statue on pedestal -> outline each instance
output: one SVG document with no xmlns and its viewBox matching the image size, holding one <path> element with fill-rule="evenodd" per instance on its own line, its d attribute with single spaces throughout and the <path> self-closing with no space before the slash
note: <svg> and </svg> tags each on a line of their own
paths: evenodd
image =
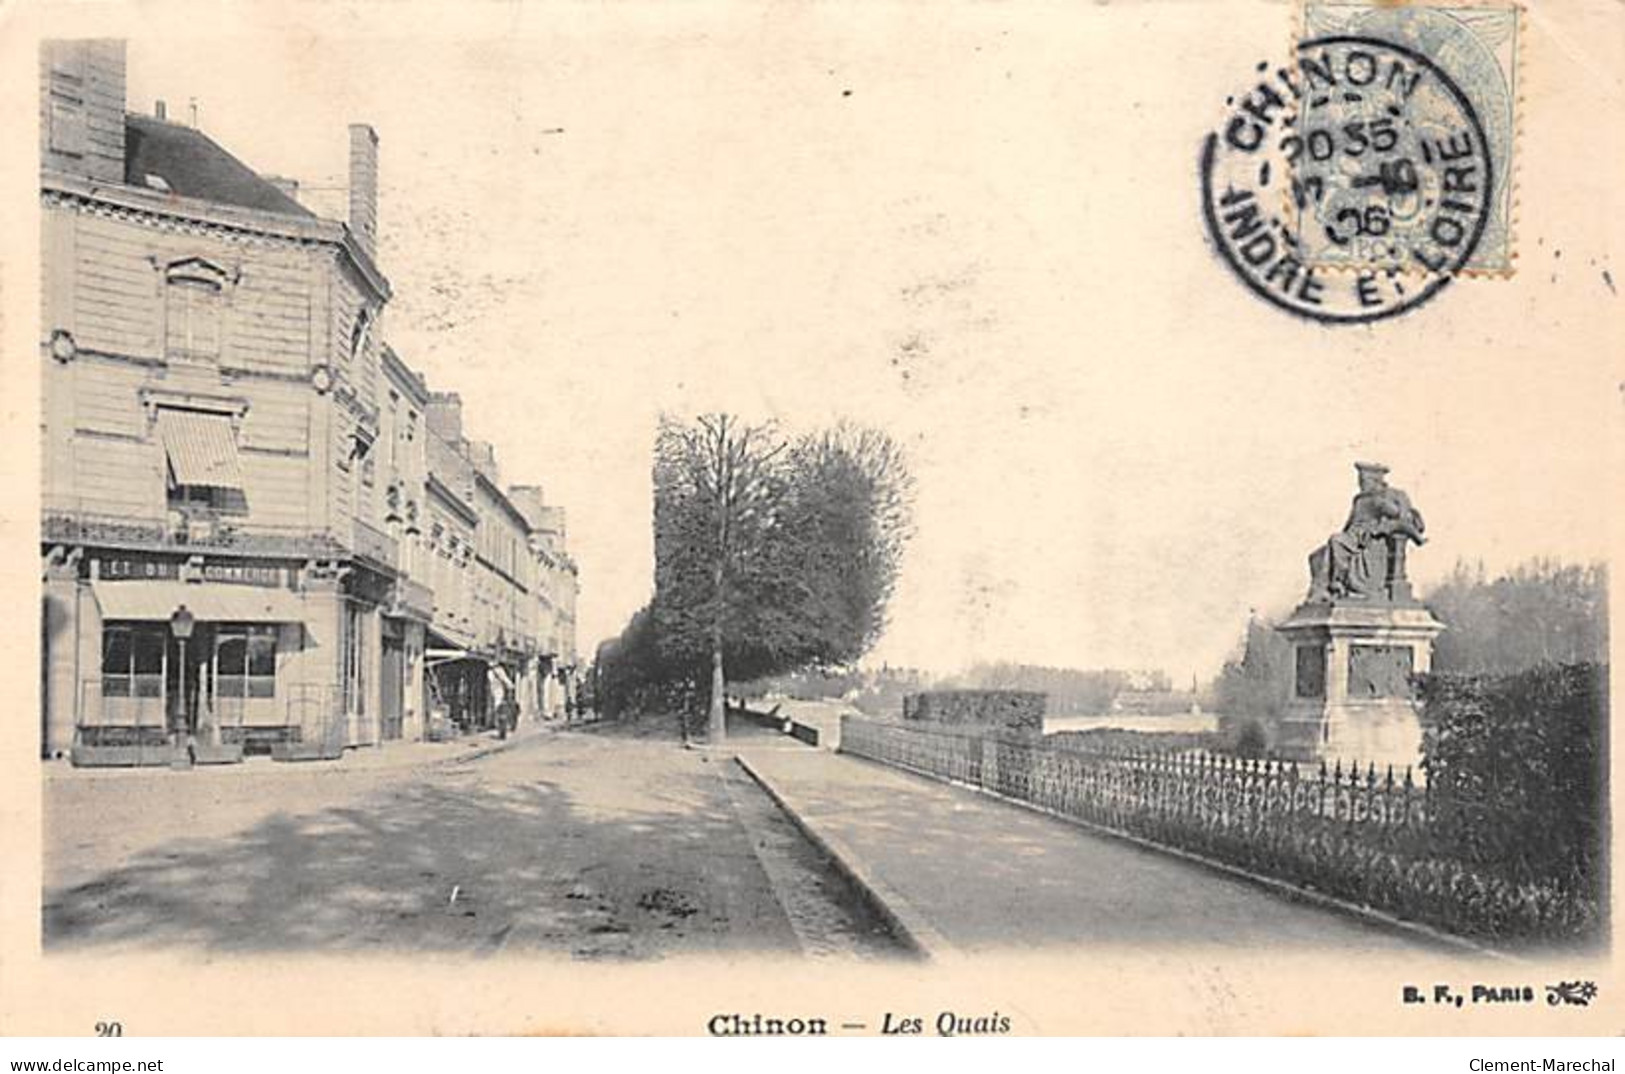
<svg viewBox="0 0 1625 1074">
<path fill-rule="evenodd" d="M 1309 557 L 1311 584 L 1307 599 L 1278 629 L 1294 647 L 1292 696 L 1270 735 L 1270 748 L 1280 755 L 1299 760 L 1343 758 L 1401 772 L 1421 760 L 1422 729 L 1412 690 L 1413 676 L 1429 672 L 1434 641 L 1444 627 L 1413 595 L 1404 569 L 1407 546 L 1424 543 L 1424 522 L 1406 494 L 1386 484 L 1387 468 L 1375 463 L 1356 463 L 1360 486 L 1346 523 Z"/>
<path fill-rule="evenodd" d="M 1408 542 L 1425 543 L 1425 523 L 1405 493 L 1386 484 L 1387 467 L 1377 463 L 1355 463 L 1360 485 L 1344 527 L 1309 556 L 1311 583 L 1307 602 L 1313 604 L 1345 600 L 1408 603 L 1413 600 L 1405 569 L 1405 555 Z"/>
</svg>

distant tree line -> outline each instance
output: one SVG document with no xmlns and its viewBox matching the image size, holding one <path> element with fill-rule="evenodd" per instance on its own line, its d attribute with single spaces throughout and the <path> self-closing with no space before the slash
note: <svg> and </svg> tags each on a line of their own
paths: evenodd
<svg viewBox="0 0 1625 1074">
<path fill-rule="evenodd" d="M 1109 712 L 1119 695 L 1128 692 L 1167 692 L 1171 690 L 1171 678 L 1163 671 L 1138 672 L 1110 669 L 1086 669 L 1055 667 L 1006 662 L 985 662 L 974 665 L 967 671 L 944 682 L 943 686 L 971 689 L 1021 690 L 1042 692 L 1048 696 L 1047 710 L 1050 715 L 1094 715 Z"/>
<path fill-rule="evenodd" d="M 1500 577 L 1487 581 L 1482 562 L 1472 566 L 1459 562 L 1450 576 L 1426 594 L 1425 602 L 1448 628 L 1435 645 L 1433 668 L 1438 673 L 1513 673 L 1539 665 L 1607 661 L 1608 647 L 1606 568 L 1601 565 L 1563 565 L 1544 559 L 1529 562 Z"/>
<path fill-rule="evenodd" d="M 803 700 L 842 700 L 863 690 L 872 676 L 868 673 L 853 667 L 799 669 L 784 674 L 760 678 L 739 684 L 737 690 L 740 695 L 749 698 L 774 695 Z"/>
<path fill-rule="evenodd" d="M 1165 672 L 1064 668 L 1006 662 L 980 662 L 957 674 L 930 674 L 916 669 L 883 667 L 878 669 L 832 668 L 804 669 L 740 685 L 740 693 L 748 697 L 775 694 L 806 700 L 845 700 L 866 713 L 896 717 L 901 711 L 903 696 L 925 690 L 945 689 L 1034 691 L 1046 694 L 1049 715 L 1093 715 L 1108 712 L 1121 694 L 1166 693 L 1170 699 L 1164 708 L 1169 712 L 1188 710 L 1191 694 L 1172 694 L 1170 678 Z"/>
</svg>

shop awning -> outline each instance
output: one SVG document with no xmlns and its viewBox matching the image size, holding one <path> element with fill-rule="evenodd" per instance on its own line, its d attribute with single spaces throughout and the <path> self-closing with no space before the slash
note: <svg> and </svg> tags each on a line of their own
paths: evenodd
<svg viewBox="0 0 1625 1074">
<path fill-rule="evenodd" d="M 241 490 L 244 483 L 230 420 L 222 415 L 160 407 L 157 416 L 157 429 L 166 451 L 175 483 L 179 485 L 200 486 Z"/>
<path fill-rule="evenodd" d="M 441 629 L 437 629 L 437 624 L 431 623 L 426 626 L 426 644 L 430 650 L 444 650 L 449 653 L 453 652 L 469 655 L 473 655 L 469 647 L 470 639 L 447 633 Z"/>
<path fill-rule="evenodd" d="M 290 590 L 241 585 L 142 580 L 98 582 L 92 587 L 105 619 L 167 620 L 183 603 L 198 621 L 299 622 L 304 619 L 303 602 L 299 594 Z"/>
</svg>

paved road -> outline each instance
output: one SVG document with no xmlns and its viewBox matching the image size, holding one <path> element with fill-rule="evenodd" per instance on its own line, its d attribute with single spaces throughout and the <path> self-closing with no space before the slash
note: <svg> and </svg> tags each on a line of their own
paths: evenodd
<svg viewBox="0 0 1625 1074">
<path fill-rule="evenodd" d="M 381 748 L 349 751 L 339 762 L 278 763 L 266 757 L 249 758 L 240 765 L 202 766 L 180 772 L 163 769 L 73 769 L 65 761 L 46 764 L 44 776 L 44 884 L 47 890 L 74 886 L 119 866 L 136 853 L 161 844 L 172 850 L 237 833 L 282 811 L 306 812 L 347 804 L 383 790 L 413 782 L 436 766 L 503 747 L 493 735 L 435 744 L 397 743 Z M 528 725 L 525 738 L 551 733 L 551 728 Z"/>
<path fill-rule="evenodd" d="M 723 759 L 683 749 L 663 730 L 648 737 L 608 730 L 540 735 L 480 759 L 416 765 L 278 766 L 189 773 L 147 771 L 48 780 L 45 933 L 51 950 L 106 945 L 251 950 L 413 950 L 487 953 L 547 952 L 587 959 L 649 958 L 675 953 L 761 952 L 877 956 L 896 953 L 892 940 L 749 780 L 729 774 Z"/>
<path fill-rule="evenodd" d="M 1411 937 L 1340 913 L 1292 901 L 1247 882 L 1168 855 L 1121 841 L 973 792 L 855 758 L 812 749 L 796 750 L 742 750 L 750 765 L 815 832 L 834 839 L 953 952 L 1040 946 L 1209 946 L 1271 950 L 1328 948 L 1372 953 L 1427 950 Z"/>
</svg>

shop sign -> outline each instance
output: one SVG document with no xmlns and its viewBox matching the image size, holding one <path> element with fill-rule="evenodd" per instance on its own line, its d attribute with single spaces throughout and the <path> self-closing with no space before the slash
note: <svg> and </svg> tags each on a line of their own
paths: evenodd
<svg viewBox="0 0 1625 1074">
<path fill-rule="evenodd" d="M 180 578 L 180 563 L 176 561 L 169 561 L 123 558 L 108 558 L 100 561 L 100 577 L 105 580 L 150 579 L 154 580 L 167 579 L 172 580 Z"/>
<path fill-rule="evenodd" d="M 202 569 L 202 576 L 205 581 L 212 581 L 273 587 L 281 586 L 285 580 L 285 573 L 282 567 L 248 565 L 232 563 L 205 563 Z"/>
<path fill-rule="evenodd" d="M 184 580 L 243 584 L 267 587 L 281 587 L 287 582 L 286 569 L 279 566 L 254 565 L 229 562 L 205 562 L 200 566 L 175 560 L 162 560 L 131 557 L 107 557 L 100 561 L 99 576 L 105 580 Z"/>
</svg>

